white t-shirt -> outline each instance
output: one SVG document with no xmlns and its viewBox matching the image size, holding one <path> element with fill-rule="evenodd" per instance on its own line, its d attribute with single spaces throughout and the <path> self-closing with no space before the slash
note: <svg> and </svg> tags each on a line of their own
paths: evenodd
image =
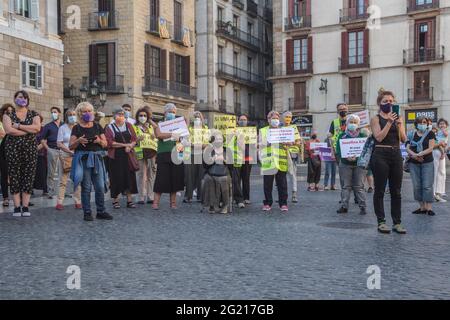
<svg viewBox="0 0 450 320">
<path fill-rule="evenodd" d="M 72 129 L 66 124 L 63 124 L 63 125 L 59 127 L 57 139 L 57 142 L 62 142 L 68 149 L 69 147 L 69 143 Z"/>
</svg>

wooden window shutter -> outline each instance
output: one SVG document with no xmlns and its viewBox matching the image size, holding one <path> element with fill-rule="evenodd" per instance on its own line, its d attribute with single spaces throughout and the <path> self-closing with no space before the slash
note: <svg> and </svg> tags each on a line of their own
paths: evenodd
<svg viewBox="0 0 450 320">
<path fill-rule="evenodd" d="M 428 26 L 429 27 L 428 34 L 429 39 L 428 40 L 428 45 L 430 49 L 435 49 L 435 19 L 433 19 L 429 21 Z M 434 50 L 430 51 L 433 52 L 433 51 Z"/>
<path fill-rule="evenodd" d="M 184 73 L 184 84 L 190 86 L 190 56 L 186 56 L 185 58 L 184 56 L 184 65 L 183 69 Z"/>
<path fill-rule="evenodd" d="M 286 41 L 286 70 L 287 74 L 292 74 L 294 69 L 293 66 L 293 60 L 294 62 L 293 55 L 293 41 L 295 40 L 289 39 L 287 40 Z"/>
<path fill-rule="evenodd" d="M 313 52 L 313 39 L 311 35 L 309 38 L 308 36 L 308 62 L 307 69 L 312 71 Z"/>
<path fill-rule="evenodd" d="M 289 0 L 289 18 L 293 18 L 291 17 L 296 16 L 296 13 L 294 13 L 294 2 L 297 0 Z"/>
<path fill-rule="evenodd" d="M 363 60 L 364 58 L 364 64 L 370 63 L 369 62 L 369 29 L 365 29 L 364 32 L 364 38 L 363 43 L 364 49 L 363 56 L 364 54 Z"/>
<path fill-rule="evenodd" d="M 22 61 L 21 66 L 22 66 L 21 75 L 22 73 L 22 78 L 21 80 L 22 86 L 26 87 L 27 85 L 27 63 L 26 61 Z"/>
<path fill-rule="evenodd" d="M 89 73 L 90 79 L 89 84 L 96 80 L 98 76 L 98 70 L 97 51 L 97 47 L 95 44 L 91 44 L 90 46 L 89 44 Z"/>
<path fill-rule="evenodd" d="M 115 64 L 116 66 L 115 51 L 115 43 L 108 43 L 108 85 L 114 85 L 115 83 L 116 75 Z"/>
<path fill-rule="evenodd" d="M 160 75 L 161 79 L 166 80 L 167 80 L 167 50 L 161 50 L 160 53 Z"/>
<path fill-rule="evenodd" d="M 306 15 L 309 16 L 311 15 L 311 0 L 306 0 Z"/>
<path fill-rule="evenodd" d="M 31 19 L 35 20 L 39 20 L 39 0 L 31 0 Z"/>
<path fill-rule="evenodd" d="M 145 50 L 144 57 L 145 61 L 144 66 L 144 75 L 147 77 L 151 75 L 150 69 L 151 65 L 150 60 L 150 48 L 151 50 L 150 44 L 145 44 Z"/>
<path fill-rule="evenodd" d="M 348 33 L 347 31 L 343 31 L 341 35 L 341 58 L 343 63 L 348 63 Z"/>
<path fill-rule="evenodd" d="M 42 89 L 42 84 L 43 86 L 42 82 L 43 70 L 42 65 L 37 65 L 37 89 Z"/>
<path fill-rule="evenodd" d="M 172 52 L 170 52 L 169 55 L 169 79 L 170 81 L 174 81 L 175 79 L 175 54 Z"/>
</svg>

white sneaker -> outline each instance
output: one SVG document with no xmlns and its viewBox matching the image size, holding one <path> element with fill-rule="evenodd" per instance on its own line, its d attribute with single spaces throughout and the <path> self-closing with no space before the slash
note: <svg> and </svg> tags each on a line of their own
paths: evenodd
<svg viewBox="0 0 450 320">
<path fill-rule="evenodd" d="M 21 217 L 22 215 L 21 211 L 17 212 L 13 212 L 12 216 L 15 217 Z"/>
<path fill-rule="evenodd" d="M 437 193 L 435 196 L 435 200 L 439 202 L 445 203 L 448 201 L 444 199 L 439 195 Z"/>
<path fill-rule="evenodd" d="M 224 206 L 221 211 L 220 213 L 223 214 L 227 214 L 228 212 L 228 206 Z"/>
<path fill-rule="evenodd" d="M 238 206 L 240 208 L 245 208 L 245 204 L 243 203 L 239 203 Z"/>
<path fill-rule="evenodd" d="M 29 209 L 25 209 L 22 213 L 22 217 L 30 217 L 31 215 L 31 213 L 27 210 Z"/>
<path fill-rule="evenodd" d="M 245 199 L 244 204 L 248 205 L 251 204 L 250 200 L 246 200 Z"/>
</svg>

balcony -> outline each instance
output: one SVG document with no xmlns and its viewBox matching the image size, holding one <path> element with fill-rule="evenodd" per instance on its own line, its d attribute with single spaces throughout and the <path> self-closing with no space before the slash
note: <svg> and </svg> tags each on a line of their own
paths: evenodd
<svg viewBox="0 0 450 320">
<path fill-rule="evenodd" d="M 238 116 L 242 114 L 241 103 L 235 103 L 234 106 L 234 114 Z"/>
<path fill-rule="evenodd" d="M 408 103 L 422 103 L 433 102 L 434 98 L 433 94 L 434 88 L 432 87 L 425 87 L 421 88 L 414 88 L 408 89 Z"/>
<path fill-rule="evenodd" d="M 342 59 L 344 58 L 339 58 L 338 64 L 338 68 L 340 72 L 361 71 L 365 71 L 370 68 L 370 56 L 356 56 L 348 58 Z"/>
<path fill-rule="evenodd" d="M 311 15 L 306 15 L 302 16 L 297 16 L 286 18 L 285 19 L 285 31 L 290 31 L 306 29 L 310 29 L 311 27 Z"/>
<path fill-rule="evenodd" d="M 356 106 L 360 105 L 361 106 L 365 106 L 366 104 L 366 93 L 364 92 L 360 92 L 360 94 L 344 94 L 344 100 L 343 100 L 347 105 L 352 106 Z"/>
<path fill-rule="evenodd" d="M 233 0 L 232 2 L 233 6 L 234 6 L 239 9 L 242 10 L 244 9 L 244 2 L 241 0 Z"/>
<path fill-rule="evenodd" d="M 247 13 L 248 15 L 253 17 L 256 18 L 258 14 L 258 7 L 257 3 L 256 3 L 252 0 L 247 0 Z"/>
<path fill-rule="evenodd" d="M 226 100 L 222 99 L 219 99 L 218 102 L 219 108 L 219 112 L 223 113 L 227 113 Z"/>
<path fill-rule="evenodd" d="M 307 96 L 302 100 L 297 100 L 294 98 L 289 98 L 289 111 L 293 112 L 300 113 L 308 112 L 309 108 L 309 97 Z"/>
<path fill-rule="evenodd" d="M 272 22 L 273 22 L 273 11 L 271 7 L 265 7 L 264 10 L 264 17 L 267 21 Z"/>
<path fill-rule="evenodd" d="M 90 13 L 89 16 L 89 26 L 88 30 L 90 31 L 111 30 L 118 30 L 118 20 L 119 16 L 118 15 L 118 11 L 105 11 L 103 12 L 98 12 Z"/>
<path fill-rule="evenodd" d="M 170 95 L 181 98 L 189 100 L 196 100 L 196 88 L 188 85 L 155 77 L 151 76 L 143 76 L 143 82 L 144 84 L 142 90 L 144 96 L 153 93 L 158 93 L 164 95 Z"/>
<path fill-rule="evenodd" d="M 181 26 L 174 26 L 171 33 L 172 35 L 172 42 L 174 42 L 180 45 L 187 47 L 192 47 L 193 45 L 193 35 L 194 35 L 193 31 L 185 27 Z"/>
<path fill-rule="evenodd" d="M 274 76 L 277 77 L 293 76 L 297 75 L 304 76 L 311 76 L 313 73 L 313 62 L 311 61 L 309 62 L 297 62 L 289 64 L 283 63 L 276 64 L 274 67 Z"/>
<path fill-rule="evenodd" d="M 417 49 L 409 49 L 403 51 L 403 65 L 428 64 L 435 64 L 444 62 L 444 58 L 445 46 L 434 48 L 424 48 L 424 47 Z"/>
<path fill-rule="evenodd" d="M 217 63 L 217 69 L 216 76 L 223 79 L 234 82 L 254 88 L 258 89 L 262 91 L 264 90 L 264 80 L 262 76 L 253 73 L 246 70 L 241 69 L 237 67 L 223 63 Z"/>
<path fill-rule="evenodd" d="M 217 21 L 217 27 L 216 34 L 256 52 L 259 52 L 260 48 L 260 40 L 252 35 L 237 28 L 233 26 L 231 22 Z"/>
<path fill-rule="evenodd" d="M 357 8 L 346 8 L 340 9 L 340 23 L 342 24 L 355 23 L 362 22 L 366 21 L 369 17 L 369 15 L 367 12 L 367 5 Z"/>
<path fill-rule="evenodd" d="M 88 87 L 96 82 L 99 88 L 105 87 L 106 93 L 111 94 L 121 94 L 125 93 L 124 86 L 124 75 L 109 75 L 105 77 L 97 76 L 99 77 L 83 77 L 82 82 L 83 86 Z"/>
<path fill-rule="evenodd" d="M 430 0 L 426 1 L 412 0 L 407 0 L 407 10 L 408 14 L 412 14 L 424 11 L 429 11 L 437 9 L 439 9 L 439 0 Z"/>
</svg>

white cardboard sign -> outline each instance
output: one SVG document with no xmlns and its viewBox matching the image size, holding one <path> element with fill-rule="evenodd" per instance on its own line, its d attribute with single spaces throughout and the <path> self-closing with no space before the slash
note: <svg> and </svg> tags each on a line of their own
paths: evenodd
<svg viewBox="0 0 450 320">
<path fill-rule="evenodd" d="M 284 143 L 295 142 L 295 133 L 294 128 L 279 128 L 277 129 L 269 129 L 268 138 L 267 136 L 267 141 L 272 144 L 277 143 Z"/>
<path fill-rule="evenodd" d="M 343 158 L 358 157 L 360 156 L 363 150 L 363 148 L 366 142 L 367 138 L 353 138 L 351 139 L 341 139 L 340 142 L 341 157 Z"/>
</svg>

